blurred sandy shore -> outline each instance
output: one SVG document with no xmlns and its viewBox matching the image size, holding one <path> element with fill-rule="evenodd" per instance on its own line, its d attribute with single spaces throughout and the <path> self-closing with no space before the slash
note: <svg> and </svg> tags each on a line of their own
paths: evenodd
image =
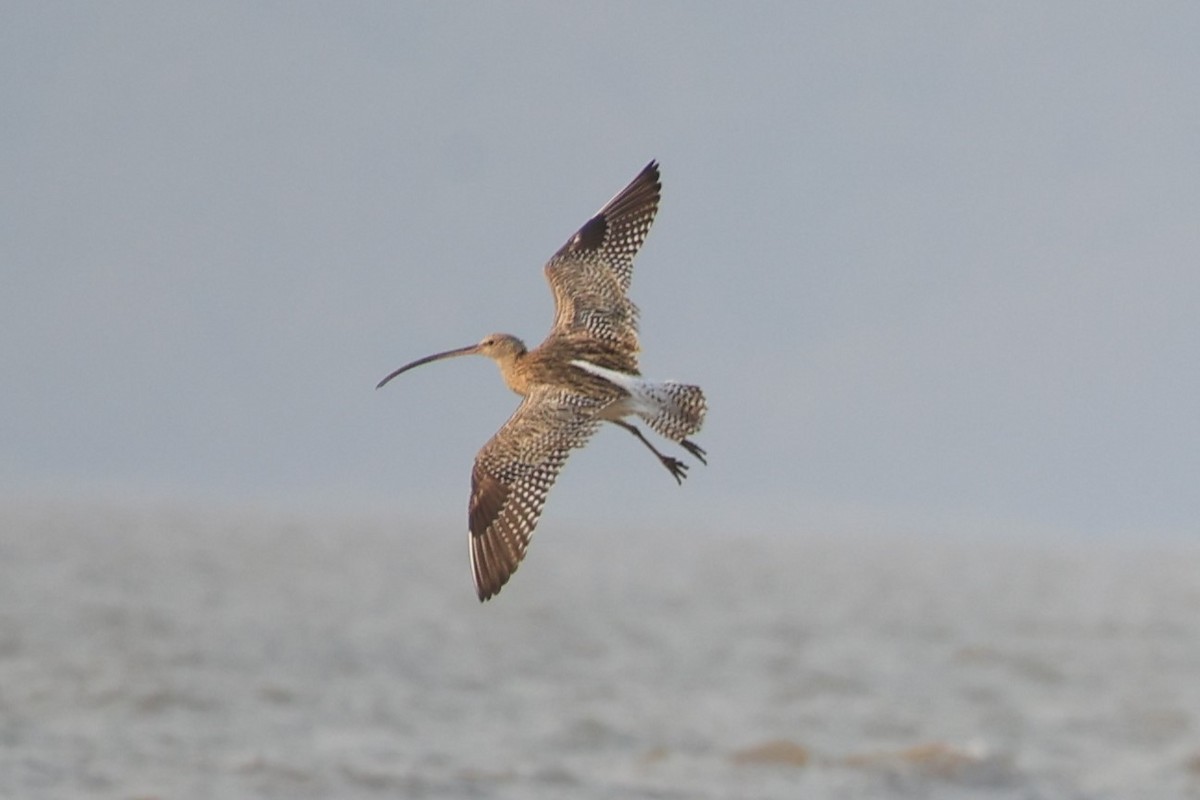
<svg viewBox="0 0 1200 800">
<path fill-rule="evenodd" d="M 797 797 L 1200 798 L 1200 545 L 1183 543 L 1075 545 L 824 536 L 816 532 L 698 536 L 682 531 L 578 531 L 547 520 L 521 570 L 496 601 L 480 606 L 471 590 L 465 532 L 379 519 L 299 519 L 249 512 L 11 502 L 0 508 L 0 797 L 9 798 L 792 798 Z"/>
</svg>

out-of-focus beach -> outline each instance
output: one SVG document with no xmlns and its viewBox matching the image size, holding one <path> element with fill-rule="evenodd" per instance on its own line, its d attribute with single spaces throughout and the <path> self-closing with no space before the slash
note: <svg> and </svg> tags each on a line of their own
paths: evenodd
<svg viewBox="0 0 1200 800">
<path fill-rule="evenodd" d="M 1040 542 L 857 534 L 578 530 L 547 518 L 521 570 L 495 601 L 480 605 L 471 588 L 465 531 L 406 524 L 403 519 L 297 518 L 252 511 L 202 511 L 167 505 L 58 504 L 42 501 L 0 507 L 0 796 L 7 798 L 607 798 L 1200 798 L 1200 545 L 1183 542 Z"/>
</svg>

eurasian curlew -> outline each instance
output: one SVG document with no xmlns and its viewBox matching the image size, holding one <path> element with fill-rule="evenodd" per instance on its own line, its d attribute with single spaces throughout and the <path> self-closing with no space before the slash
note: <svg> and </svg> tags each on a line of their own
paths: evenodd
<svg viewBox="0 0 1200 800">
<path fill-rule="evenodd" d="M 699 386 L 646 380 L 638 373 L 638 309 L 628 297 L 634 259 L 654 220 L 661 194 L 658 164 L 652 160 L 632 182 L 586 222 L 545 265 L 545 274 L 555 298 L 556 316 L 548 336 L 538 347 L 529 351 L 521 340 L 509 334 L 491 334 L 477 344 L 427 356 L 394 370 L 378 384 L 377 389 L 413 367 L 449 357 L 478 354 L 494 359 L 507 386 L 524 398 L 515 412 L 478 453 L 473 467 L 469 514 L 471 564 L 478 596 L 482 602 L 497 594 L 522 561 L 548 493 L 571 450 L 583 446 L 604 421 L 625 428 L 654 453 L 680 485 L 689 465 L 660 452 L 627 417 L 639 417 L 659 435 L 676 442 L 704 464 L 706 452 L 688 437 L 700 430 L 706 411 L 706 400 Z"/>
</svg>

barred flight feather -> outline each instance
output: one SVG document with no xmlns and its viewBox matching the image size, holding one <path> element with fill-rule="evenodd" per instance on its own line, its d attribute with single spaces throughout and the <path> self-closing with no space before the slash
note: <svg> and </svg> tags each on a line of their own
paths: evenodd
<svg viewBox="0 0 1200 800">
<path fill-rule="evenodd" d="M 472 487 L 468 517 L 470 532 L 472 569 L 479 598 L 485 600 L 496 594 L 516 570 L 524 557 L 549 491 L 562 468 L 570 451 L 584 445 L 599 426 L 595 401 L 552 386 L 542 385 L 532 390 L 511 417 L 478 453 L 472 473 Z"/>
</svg>

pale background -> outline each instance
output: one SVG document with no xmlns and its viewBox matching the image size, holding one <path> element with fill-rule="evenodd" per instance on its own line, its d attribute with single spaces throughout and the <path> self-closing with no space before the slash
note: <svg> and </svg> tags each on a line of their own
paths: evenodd
<svg viewBox="0 0 1200 800">
<path fill-rule="evenodd" d="M 2 3 L 0 17 L 0 797 L 63 798 L 649 798 L 1194 799 L 1200 791 L 1200 322 L 1200 5 L 1192 3 L 622 4 L 309 3 Z M 426 366 L 376 393 L 374 383 L 400 363 L 505 329 L 537 344 L 552 319 L 542 262 L 652 157 L 663 163 L 664 203 L 634 275 L 648 374 L 703 384 L 712 408 L 700 440 L 711 456 L 680 488 L 627 433 L 606 429 L 564 471 L 522 569 L 494 602 L 478 604 L 467 565 L 466 499 L 471 458 L 517 404 L 485 359 Z"/>
<path fill-rule="evenodd" d="M 1102 537 L 1195 534 L 1200 513 L 1200 269 L 1200 102 L 1200 7 L 1190 3 L 718 4 L 5 3 L 0 30 L 0 486 L 17 495 L 152 499 L 304 509 L 381 511 L 463 527 L 470 459 L 517 404 L 484 359 L 429 366 L 376 393 L 374 382 L 400 363 L 504 329 L 537 344 L 553 311 L 540 266 L 570 233 L 653 157 L 663 163 L 662 212 L 638 263 L 632 294 L 643 310 L 644 371 L 703 384 L 712 408 L 700 440 L 711 456 L 682 489 L 630 437 L 612 428 L 571 459 L 542 525 L 653 529 L 663 526 L 788 533 L 803 530 Z"/>
</svg>

